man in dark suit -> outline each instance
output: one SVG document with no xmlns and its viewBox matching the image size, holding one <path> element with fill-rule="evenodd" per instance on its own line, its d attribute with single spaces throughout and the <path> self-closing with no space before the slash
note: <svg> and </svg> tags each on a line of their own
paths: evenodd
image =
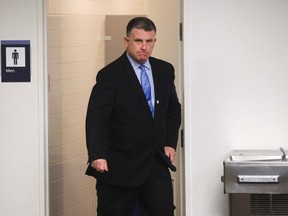
<svg viewBox="0 0 288 216">
<path fill-rule="evenodd" d="M 136 17 L 128 23 L 124 40 L 126 50 L 122 56 L 99 71 L 96 84 L 92 90 L 87 111 L 86 124 L 86 133 L 89 164 L 86 174 L 97 178 L 96 186 L 98 199 L 97 216 L 131 216 L 136 204 L 138 215 L 165 216 L 173 216 L 174 212 L 172 184 L 169 169 L 176 170 L 172 163 L 175 155 L 179 129 L 181 122 L 181 106 L 178 100 L 174 83 L 174 68 L 170 63 L 151 57 L 152 50 L 156 41 L 156 28 L 153 22 L 145 17 Z M 148 74 L 148 84 L 143 84 L 142 75 L 145 71 L 146 78 Z M 142 89 L 141 85 L 148 85 L 148 91 Z"/>
</svg>

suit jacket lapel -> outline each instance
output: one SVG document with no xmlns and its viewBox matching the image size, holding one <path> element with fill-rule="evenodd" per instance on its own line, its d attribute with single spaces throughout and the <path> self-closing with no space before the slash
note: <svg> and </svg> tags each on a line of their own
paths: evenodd
<svg viewBox="0 0 288 216">
<path fill-rule="evenodd" d="M 154 120 L 157 120 L 158 114 L 157 114 L 159 110 L 158 107 L 159 109 L 159 91 L 160 93 L 159 88 L 159 74 L 161 74 L 156 72 L 159 71 L 158 63 L 157 65 L 153 60 L 153 59 L 150 58 L 150 63 L 152 71 L 154 86 L 155 99 L 154 108 Z"/>
<path fill-rule="evenodd" d="M 122 56 L 124 69 L 126 72 L 127 76 L 130 81 L 131 84 L 135 91 L 138 96 L 139 99 L 145 108 L 148 113 L 152 116 L 150 109 L 145 96 L 142 89 L 141 84 L 140 84 L 138 79 L 133 68 L 126 55 L 126 53 L 125 52 Z"/>
</svg>

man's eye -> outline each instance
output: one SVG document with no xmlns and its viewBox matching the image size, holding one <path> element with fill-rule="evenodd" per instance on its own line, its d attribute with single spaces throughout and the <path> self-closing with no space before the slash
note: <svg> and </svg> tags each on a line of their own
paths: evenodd
<svg viewBox="0 0 288 216">
<path fill-rule="evenodd" d="M 153 39 L 149 39 L 145 41 L 144 41 L 140 39 L 135 39 L 134 42 L 139 45 L 144 43 L 148 45 L 152 44 L 154 40 Z"/>
</svg>

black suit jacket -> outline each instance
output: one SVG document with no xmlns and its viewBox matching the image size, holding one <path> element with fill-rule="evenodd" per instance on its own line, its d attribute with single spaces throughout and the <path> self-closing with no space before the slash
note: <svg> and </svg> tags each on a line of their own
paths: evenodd
<svg viewBox="0 0 288 216">
<path fill-rule="evenodd" d="M 174 82 L 174 68 L 170 63 L 151 57 L 149 59 L 152 69 L 155 93 L 155 105 L 154 120 L 153 118 L 141 86 L 133 69 L 125 53 L 121 57 L 105 67 L 97 73 L 96 84 L 92 90 L 87 111 L 86 124 L 86 137 L 88 153 L 90 162 L 96 159 L 107 159 L 109 171 L 104 173 L 99 173 L 89 165 L 85 174 L 93 176 L 104 183 L 121 186 L 137 186 L 144 182 L 149 172 L 155 155 L 160 153 L 167 165 L 173 168 L 173 166 L 163 152 L 165 146 L 169 146 L 176 149 L 179 128 L 181 121 L 181 107 L 176 94 Z"/>
</svg>

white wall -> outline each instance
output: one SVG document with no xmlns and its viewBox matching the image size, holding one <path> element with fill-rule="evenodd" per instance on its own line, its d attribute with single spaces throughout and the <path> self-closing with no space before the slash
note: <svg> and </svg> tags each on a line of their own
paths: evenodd
<svg viewBox="0 0 288 216">
<path fill-rule="evenodd" d="M 44 152 L 45 148 L 44 127 L 44 91 L 43 40 L 43 1 L 39 0 L 11 0 L 0 2 L 0 40 L 30 40 L 31 44 L 31 69 L 32 77 L 30 83 L 0 83 L 0 168 L 1 175 L 0 180 L 0 215 L 7 216 L 40 216 L 44 215 L 45 207 L 45 188 L 44 184 L 45 180 Z"/>
<path fill-rule="evenodd" d="M 218 216 L 228 215 L 228 196 L 223 194 L 223 185 L 220 180 L 222 174 L 222 162 L 230 150 L 237 149 L 277 149 L 282 146 L 287 148 L 288 136 L 288 60 L 288 12 L 288 0 L 231 0 L 184 0 L 184 70 L 185 104 L 185 122 L 186 196 L 186 216 L 193 216 Z"/>
</svg>

